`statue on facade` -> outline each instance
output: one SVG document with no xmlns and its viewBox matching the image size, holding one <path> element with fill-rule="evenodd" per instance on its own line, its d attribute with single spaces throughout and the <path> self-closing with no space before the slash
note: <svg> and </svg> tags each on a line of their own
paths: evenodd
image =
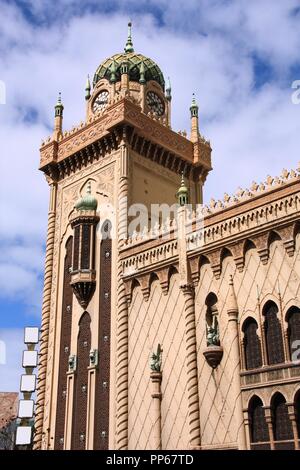
<svg viewBox="0 0 300 470">
<path fill-rule="evenodd" d="M 207 322 L 206 329 L 207 342 L 207 346 L 219 346 L 220 344 L 219 331 L 219 327 L 217 317 L 216 315 L 213 315 L 212 320 L 210 324 Z"/>
<path fill-rule="evenodd" d="M 159 372 L 161 371 L 162 357 L 162 351 L 163 351 L 160 344 L 158 344 L 157 350 L 156 354 L 155 352 L 152 353 L 150 363 L 150 367 L 152 371 Z"/>
</svg>

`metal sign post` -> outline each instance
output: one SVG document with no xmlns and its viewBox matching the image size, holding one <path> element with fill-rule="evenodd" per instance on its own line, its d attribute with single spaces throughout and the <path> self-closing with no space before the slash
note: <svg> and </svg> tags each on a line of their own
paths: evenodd
<svg viewBox="0 0 300 470">
<path fill-rule="evenodd" d="M 30 398 L 36 389 L 36 375 L 32 373 L 37 366 L 38 360 L 38 352 L 35 348 L 39 341 L 39 331 L 38 327 L 25 327 L 24 342 L 28 349 L 23 351 L 22 365 L 26 373 L 21 376 L 20 390 L 24 398 L 19 400 L 18 416 L 20 423 L 17 428 L 16 437 L 16 446 L 30 446 L 32 442 L 33 432 L 32 423 L 34 415 L 34 400 Z"/>
</svg>

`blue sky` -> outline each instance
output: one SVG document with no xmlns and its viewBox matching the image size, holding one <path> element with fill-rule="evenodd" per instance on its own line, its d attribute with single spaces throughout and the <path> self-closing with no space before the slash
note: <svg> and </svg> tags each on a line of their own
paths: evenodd
<svg viewBox="0 0 300 470">
<path fill-rule="evenodd" d="M 64 125 L 67 129 L 85 118 L 84 87 L 87 73 L 93 74 L 100 62 L 112 54 L 122 50 L 126 39 L 128 18 L 133 21 L 133 36 L 135 49 L 157 61 L 166 77 L 170 76 L 172 87 L 172 125 L 175 130 L 189 129 L 189 107 L 194 91 L 200 108 L 200 130 L 212 143 L 214 169 L 206 182 L 205 199 L 222 198 L 224 192 L 231 194 L 239 187 L 251 186 L 252 180 L 263 181 L 268 174 L 277 175 L 284 167 L 295 168 L 299 160 L 300 107 L 291 103 L 291 83 L 300 78 L 300 0 L 273 1 L 269 0 L 141 0 L 112 1 L 53 0 L 0 0 L 0 79 L 6 85 L 6 104 L 0 104 L 1 172 L 0 199 L 0 303 L 0 340 L 5 341 L 10 357 L 16 357 L 23 347 L 21 329 L 26 325 L 39 325 L 40 317 L 48 201 L 48 188 L 42 174 L 38 170 L 40 141 L 52 132 L 54 103 L 60 90 L 65 104 Z M 0 365 L 0 390 L 16 390 L 19 382 L 19 365 L 11 359 L 10 364 Z"/>
</svg>

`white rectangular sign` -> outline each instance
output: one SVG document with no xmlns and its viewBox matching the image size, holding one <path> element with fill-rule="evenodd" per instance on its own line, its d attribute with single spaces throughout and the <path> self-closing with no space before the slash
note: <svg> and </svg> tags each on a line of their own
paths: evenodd
<svg viewBox="0 0 300 470">
<path fill-rule="evenodd" d="M 28 392 L 30 393 L 35 391 L 36 387 L 36 375 L 32 374 L 33 375 L 21 375 L 21 380 L 20 391 L 23 392 Z"/>
<path fill-rule="evenodd" d="M 16 437 L 16 445 L 27 445 L 31 443 L 32 429 L 32 427 L 30 426 L 20 426 L 17 428 Z"/>
<path fill-rule="evenodd" d="M 22 364 L 24 368 L 27 367 L 35 367 L 37 366 L 38 356 L 38 352 L 36 351 L 23 351 L 23 362 Z"/>
<path fill-rule="evenodd" d="M 31 418 L 33 417 L 34 407 L 34 401 L 32 400 L 20 400 L 19 402 L 19 406 L 18 417 L 21 418 Z"/>
<path fill-rule="evenodd" d="M 38 327 L 26 327 L 25 330 L 24 339 L 24 343 L 27 344 L 37 344 L 39 340 L 39 331 Z"/>
</svg>

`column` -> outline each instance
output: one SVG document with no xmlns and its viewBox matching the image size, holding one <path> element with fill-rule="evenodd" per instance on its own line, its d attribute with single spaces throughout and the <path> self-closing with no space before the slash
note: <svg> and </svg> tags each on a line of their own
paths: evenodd
<svg viewBox="0 0 300 470">
<path fill-rule="evenodd" d="M 153 418 L 154 422 L 153 429 L 153 443 L 152 450 L 162 450 L 161 433 L 161 399 L 162 397 L 161 388 L 162 372 L 158 371 L 152 371 L 150 375 L 151 382 L 152 386 L 152 391 L 151 395 L 153 399 L 152 405 L 153 411 Z"/>
<path fill-rule="evenodd" d="M 232 379 L 232 385 L 236 399 L 236 414 L 238 421 L 238 429 L 237 438 L 239 450 L 247 450 L 245 427 L 244 422 L 244 417 L 242 399 L 242 395 L 240 379 L 241 365 L 240 356 L 238 322 L 238 307 L 234 289 L 233 280 L 232 276 L 230 276 L 229 289 L 229 297 L 227 302 L 228 324 L 228 334 L 230 339 L 232 356 L 235 368 L 235 372 Z"/>
<path fill-rule="evenodd" d="M 271 450 L 274 450 L 275 448 L 274 437 L 272 419 L 272 412 L 271 407 L 268 407 L 266 406 L 262 408 L 264 408 L 265 416 L 268 427 L 269 434 L 270 446 Z"/>
<path fill-rule="evenodd" d="M 56 204 L 57 190 L 57 183 L 51 180 L 50 187 L 50 200 L 48 218 L 48 223 L 46 249 L 44 284 L 42 310 L 42 318 L 40 342 L 39 363 L 36 407 L 35 428 L 36 432 L 35 433 L 33 447 L 34 450 L 40 450 L 42 446 L 42 439 L 44 412 L 46 381 L 48 350 L 49 328 L 50 317 L 51 297 L 53 266 L 54 239 L 55 231 Z M 46 442 L 46 449 L 48 445 Z"/>
<path fill-rule="evenodd" d="M 128 307 L 125 286 L 122 279 L 122 263 L 118 254 L 118 277 L 117 300 L 117 357 L 116 372 L 117 376 L 116 389 L 117 400 L 116 407 L 117 416 L 116 417 L 116 446 L 117 450 L 126 450 L 128 446 Z M 121 153 L 119 163 L 119 184 L 118 207 L 118 250 L 120 251 L 127 236 L 128 192 L 128 149 L 123 138 L 120 149 Z"/>
<path fill-rule="evenodd" d="M 201 442 L 200 435 L 199 399 L 198 386 L 198 375 L 197 360 L 196 339 L 195 312 L 194 293 L 194 289 L 192 285 L 189 284 L 181 286 L 185 301 L 185 328 L 186 350 L 186 356 L 187 378 L 188 383 L 187 387 L 188 395 L 189 425 L 189 440 L 190 448 L 195 450 L 200 449 Z"/>
<path fill-rule="evenodd" d="M 288 407 L 288 411 L 289 417 L 291 421 L 292 425 L 294 442 L 295 446 L 295 450 L 299 450 L 299 438 L 298 434 L 297 423 L 295 413 L 295 408 L 294 403 L 287 403 L 286 406 Z"/>
</svg>

